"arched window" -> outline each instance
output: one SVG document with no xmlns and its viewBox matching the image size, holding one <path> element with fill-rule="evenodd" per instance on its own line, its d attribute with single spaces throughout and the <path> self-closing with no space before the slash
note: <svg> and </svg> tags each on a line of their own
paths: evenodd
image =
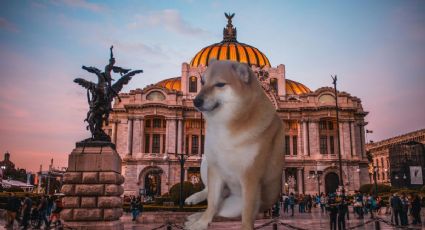
<svg viewBox="0 0 425 230">
<path fill-rule="evenodd" d="M 198 92 L 197 91 L 197 78 L 195 76 L 191 76 L 189 79 L 189 92 L 194 93 Z"/>
<path fill-rule="evenodd" d="M 277 79 L 275 78 L 271 78 L 270 81 L 270 87 L 276 91 L 274 92 L 278 92 L 278 90 Z"/>
<path fill-rule="evenodd" d="M 152 101 L 161 101 L 165 100 L 165 96 L 161 93 L 157 91 L 152 91 L 154 92 L 149 93 L 146 97 L 147 100 Z"/>
</svg>

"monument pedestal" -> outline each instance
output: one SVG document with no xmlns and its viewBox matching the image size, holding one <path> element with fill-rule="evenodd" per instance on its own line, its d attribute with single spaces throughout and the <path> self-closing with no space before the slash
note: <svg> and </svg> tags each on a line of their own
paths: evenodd
<svg viewBox="0 0 425 230">
<path fill-rule="evenodd" d="M 124 191 L 121 185 L 124 181 L 124 177 L 121 174 L 121 159 L 112 143 L 99 141 L 78 142 L 76 147 L 69 156 L 68 167 L 67 171 L 64 175 L 63 181 L 62 192 L 66 195 L 62 200 L 64 209 L 61 212 L 61 217 L 64 221 L 64 225 L 77 229 L 89 229 L 118 230 L 123 229 L 123 223 L 119 220 L 123 213 L 121 196 Z"/>
</svg>

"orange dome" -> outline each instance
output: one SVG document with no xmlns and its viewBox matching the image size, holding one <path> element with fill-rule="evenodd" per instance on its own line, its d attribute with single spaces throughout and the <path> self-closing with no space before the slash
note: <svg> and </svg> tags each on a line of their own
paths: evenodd
<svg viewBox="0 0 425 230">
<path fill-rule="evenodd" d="M 310 93 L 311 91 L 310 89 L 301 83 L 291 80 L 287 79 L 285 80 L 286 84 L 286 94 L 291 95 L 298 95 L 306 93 Z M 173 78 L 162 80 L 154 85 L 159 86 L 167 89 L 181 91 L 181 77 L 175 77 L 177 78 Z"/>
<path fill-rule="evenodd" d="M 270 67 L 270 63 L 267 57 L 260 51 L 256 48 L 246 44 L 237 42 L 238 41 L 230 42 L 224 42 L 214 44 L 206 47 L 199 51 L 190 62 L 191 67 L 197 67 L 200 65 L 208 66 L 209 59 L 224 60 L 229 60 L 236 61 L 250 65 L 254 65 L 260 67 L 266 66 Z"/>
<path fill-rule="evenodd" d="M 227 19 L 228 19 L 228 23 L 226 27 L 223 31 L 223 42 L 213 44 L 202 49 L 193 57 L 190 63 L 191 67 L 197 67 L 200 65 L 208 66 L 209 61 L 210 59 L 223 60 L 228 60 L 237 61 L 242 63 L 246 63 L 251 66 L 266 67 L 264 66 L 271 67 L 270 63 L 267 57 L 260 51 L 256 48 L 252 46 L 243 43 L 239 43 L 236 38 L 237 30 L 233 27 L 232 23 L 232 19 L 234 14 L 231 15 L 225 14 Z"/>
<path fill-rule="evenodd" d="M 181 77 L 174 77 L 176 78 L 171 78 L 163 80 L 155 84 L 157 86 L 158 86 L 169 89 L 170 90 L 174 90 L 181 91 Z"/>
</svg>

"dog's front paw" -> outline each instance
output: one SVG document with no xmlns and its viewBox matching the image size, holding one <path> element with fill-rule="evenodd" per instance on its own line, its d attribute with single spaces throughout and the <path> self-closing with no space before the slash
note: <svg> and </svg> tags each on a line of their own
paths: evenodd
<svg viewBox="0 0 425 230">
<path fill-rule="evenodd" d="M 191 215 L 186 217 L 187 221 L 186 224 L 190 225 L 191 224 L 192 224 L 201 218 L 201 217 L 203 213 L 204 212 L 198 212 L 196 213 L 195 213 Z"/>
<path fill-rule="evenodd" d="M 188 205 L 194 205 L 199 203 L 205 200 L 207 195 L 207 193 L 204 189 L 203 191 L 198 192 L 190 196 L 185 200 L 185 204 Z"/>
<path fill-rule="evenodd" d="M 197 221 L 191 223 L 190 224 L 188 220 L 185 224 L 185 228 L 183 229 L 188 230 L 207 230 L 208 226 L 209 223 L 201 220 L 197 220 Z"/>
</svg>

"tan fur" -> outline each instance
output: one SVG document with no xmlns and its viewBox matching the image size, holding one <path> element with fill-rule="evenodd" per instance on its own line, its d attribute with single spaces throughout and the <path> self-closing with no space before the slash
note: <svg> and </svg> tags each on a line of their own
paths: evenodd
<svg viewBox="0 0 425 230">
<path fill-rule="evenodd" d="M 265 94 L 255 75 L 248 66 L 236 62 L 224 61 L 214 61 L 208 68 L 203 79 L 204 84 L 197 97 L 203 99 L 205 104 L 200 110 L 204 113 L 208 126 L 206 135 L 206 156 L 208 160 L 208 179 L 207 183 L 208 193 L 208 208 L 199 219 L 186 223 L 186 229 L 204 229 L 205 223 L 209 223 L 219 210 L 221 202 L 227 198 L 223 196 L 223 191 L 227 184 L 225 172 L 232 172 L 237 179 L 241 189 L 242 197 L 242 229 L 253 229 L 256 214 L 271 207 L 277 201 L 281 188 L 281 178 L 284 160 L 283 148 L 284 140 L 283 125 L 273 106 Z M 213 144 L 209 146 L 207 143 L 215 143 L 212 138 L 219 138 L 223 135 L 230 137 L 225 140 L 227 146 L 232 147 L 228 152 Z M 241 152 L 247 146 L 253 146 L 254 153 Z M 216 83 L 225 83 L 225 87 L 217 87 Z M 228 169 L 227 163 L 236 166 Z M 253 154 L 253 159 L 249 161 L 249 154 Z M 223 132 L 218 134 L 214 132 Z"/>
</svg>

